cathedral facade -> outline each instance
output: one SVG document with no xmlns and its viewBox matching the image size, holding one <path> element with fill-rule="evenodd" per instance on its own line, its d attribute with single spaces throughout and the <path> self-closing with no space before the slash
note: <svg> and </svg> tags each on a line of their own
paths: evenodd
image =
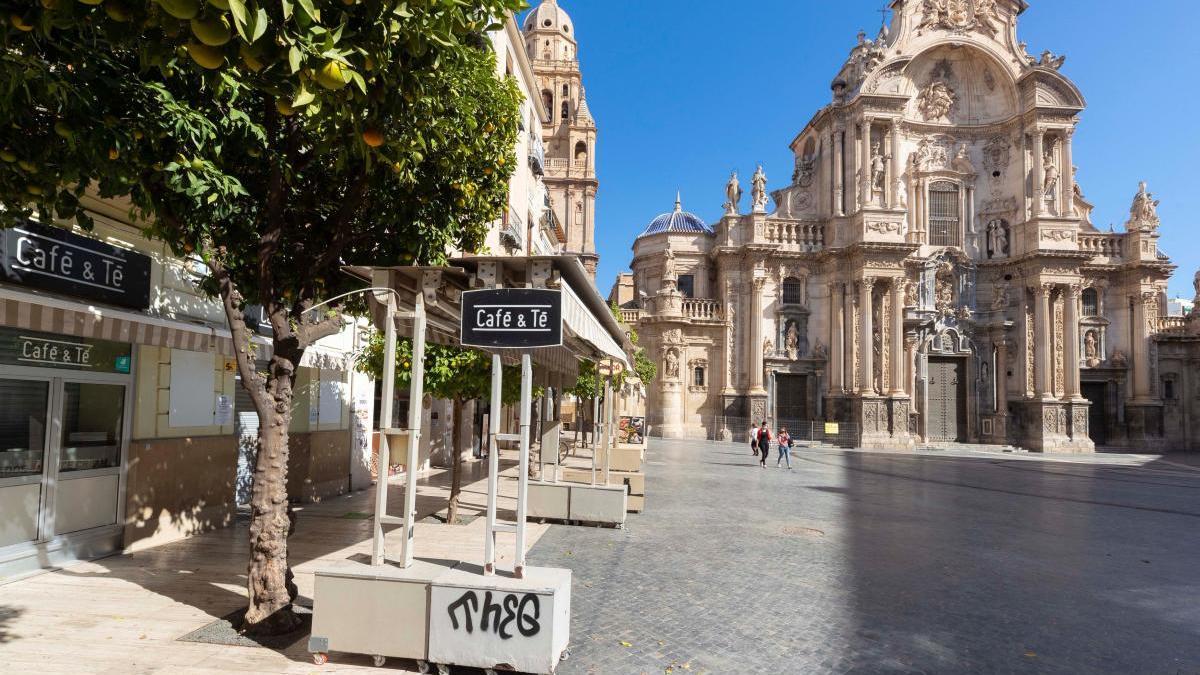
<svg viewBox="0 0 1200 675">
<path fill-rule="evenodd" d="M 659 379 L 649 391 L 649 423 L 654 434 L 676 438 L 704 427 L 712 438 L 741 438 L 752 421 L 837 421 L 852 429 L 858 446 L 904 448 L 933 443 L 1011 445 L 1039 451 L 1090 452 L 1097 446 L 1164 447 L 1176 436 L 1165 388 L 1178 387 L 1160 372 L 1158 343 L 1170 333 L 1181 346 L 1183 325 L 1165 316 L 1165 290 L 1174 266 L 1159 249 L 1158 203 L 1144 184 L 1136 188 L 1123 232 L 1101 231 L 1092 224 L 1092 208 L 1076 181 L 1071 144 L 1085 98 L 1062 72 L 1063 56 L 1029 56 L 1016 31 L 1024 0 L 894 0 L 891 23 L 873 41 L 862 35 L 832 82 L 832 98 L 790 143 L 796 161 L 789 185 L 770 192 L 762 167 L 744 184 L 735 173 L 728 182 L 724 216 L 712 227 L 681 207 L 655 219 L 637 240 L 622 313 L 659 361 Z"/>
</svg>

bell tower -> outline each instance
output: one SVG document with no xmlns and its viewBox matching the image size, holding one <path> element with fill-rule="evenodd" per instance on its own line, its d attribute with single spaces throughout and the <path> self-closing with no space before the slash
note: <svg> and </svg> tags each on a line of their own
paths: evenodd
<svg viewBox="0 0 1200 675">
<path fill-rule="evenodd" d="M 598 188 L 595 166 L 597 129 L 587 103 L 578 57 L 578 48 L 573 21 L 555 0 L 546 0 L 527 15 L 524 25 L 526 48 L 539 83 L 541 100 L 553 121 L 543 129 L 547 160 L 545 180 L 553 211 L 566 234 L 564 253 L 579 255 L 594 281 L 598 260 L 595 245 L 595 200 Z"/>
</svg>

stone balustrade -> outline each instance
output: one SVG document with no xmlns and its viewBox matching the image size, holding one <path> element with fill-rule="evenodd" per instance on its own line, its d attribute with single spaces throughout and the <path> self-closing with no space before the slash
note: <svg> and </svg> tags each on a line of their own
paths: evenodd
<svg viewBox="0 0 1200 675">
<path fill-rule="evenodd" d="M 1183 316 L 1159 316 L 1156 321 L 1156 333 L 1161 334 L 1181 334 L 1186 332 L 1187 326 L 1187 317 Z"/>
<path fill-rule="evenodd" d="M 642 309 L 621 309 L 619 310 L 621 322 L 627 325 L 632 326 L 636 324 L 641 318 L 642 314 Z"/>
<path fill-rule="evenodd" d="M 1080 234 L 1078 238 L 1080 251 L 1095 256 L 1117 259 L 1123 258 L 1123 236 L 1118 234 Z"/>
<path fill-rule="evenodd" d="M 825 225 L 818 223 L 801 223 L 781 221 L 767 221 L 764 233 L 767 243 L 774 244 L 805 252 L 815 252 L 824 249 L 824 235 Z"/>
<path fill-rule="evenodd" d="M 682 309 L 683 315 L 687 318 L 706 321 L 714 321 L 721 320 L 723 316 L 722 306 L 717 300 L 687 298 L 683 300 Z"/>
</svg>

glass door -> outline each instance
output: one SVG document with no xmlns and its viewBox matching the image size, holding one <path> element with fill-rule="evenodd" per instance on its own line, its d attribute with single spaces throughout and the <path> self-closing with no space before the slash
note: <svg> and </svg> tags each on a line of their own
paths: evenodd
<svg viewBox="0 0 1200 675">
<path fill-rule="evenodd" d="M 43 503 L 49 433 L 51 383 L 50 379 L 18 379 L 2 378 L 0 382 L 0 548 L 39 540 L 43 527 Z"/>
<path fill-rule="evenodd" d="M 52 512 L 53 534 L 60 535 L 115 524 L 117 520 L 125 423 L 126 385 L 99 382 L 67 380 L 62 383 L 61 408 L 61 430 L 51 456 L 55 464 L 51 469 L 57 480 L 52 487 L 54 508 Z"/>
</svg>

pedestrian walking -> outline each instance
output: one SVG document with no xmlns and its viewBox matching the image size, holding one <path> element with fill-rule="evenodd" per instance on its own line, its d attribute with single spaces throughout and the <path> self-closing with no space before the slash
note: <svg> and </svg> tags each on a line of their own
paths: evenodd
<svg viewBox="0 0 1200 675">
<path fill-rule="evenodd" d="M 752 451 L 752 455 L 756 457 L 759 455 L 759 446 L 758 444 L 759 428 L 753 425 L 749 429 L 749 440 Z"/>
<path fill-rule="evenodd" d="M 793 442 L 790 435 L 785 427 L 781 427 L 777 440 L 778 450 L 778 455 L 776 467 L 779 468 L 781 462 L 786 461 L 787 467 L 791 471 L 790 453 Z"/>
<path fill-rule="evenodd" d="M 757 442 L 761 467 L 765 469 L 767 459 L 770 453 L 770 448 L 772 437 L 771 433 L 766 421 L 764 419 L 757 433 Z"/>
</svg>

